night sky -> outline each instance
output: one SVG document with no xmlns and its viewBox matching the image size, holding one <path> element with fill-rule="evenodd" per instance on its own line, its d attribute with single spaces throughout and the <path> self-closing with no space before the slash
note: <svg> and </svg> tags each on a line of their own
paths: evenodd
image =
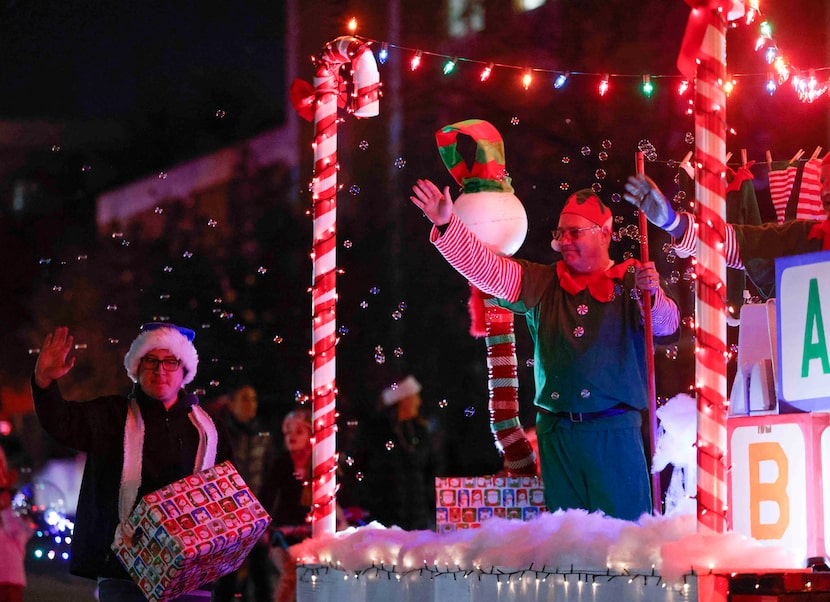
<svg viewBox="0 0 830 602">
<path fill-rule="evenodd" d="M 213 150 L 219 145 L 254 135 L 283 121 L 283 49 L 284 7 L 282 1 L 229 3 L 211 0 L 137 1 L 84 0 L 39 2 L 7 0 L 0 7 L 0 119 L 69 121 L 116 120 L 125 126 L 139 156 L 150 146 L 162 147 L 159 160 L 171 162 Z"/>
<path fill-rule="evenodd" d="M 72 117 L 112 117 L 127 114 L 134 108 L 136 99 L 154 91 L 160 103 L 171 99 L 169 95 L 189 95 L 199 80 L 205 82 L 232 75 L 274 101 L 278 100 L 282 84 L 282 2 L 253 2 L 233 3 L 193 0 L 134 2 L 79 0 L 68 2 L 30 2 L 10 0 L 0 8 L 3 94 L 0 100 L 0 112 L 6 115 L 61 118 Z"/>
</svg>

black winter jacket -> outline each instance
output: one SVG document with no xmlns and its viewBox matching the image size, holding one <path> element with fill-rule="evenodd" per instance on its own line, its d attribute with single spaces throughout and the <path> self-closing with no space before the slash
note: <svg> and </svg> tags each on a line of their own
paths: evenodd
<svg viewBox="0 0 830 602">
<path fill-rule="evenodd" d="M 86 453 L 86 460 L 78 502 L 71 552 L 70 573 L 89 578 L 107 577 L 130 578 L 110 548 L 118 522 L 118 502 L 123 462 L 124 431 L 129 399 L 123 396 L 106 396 L 83 402 L 64 400 L 55 382 L 45 389 L 40 388 L 31 380 L 36 413 L 43 428 L 61 444 Z M 198 397 L 181 391 L 177 402 L 167 411 L 161 402 L 148 397 L 136 386 L 136 397 L 145 426 L 142 467 L 142 480 L 136 503 L 146 494 L 193 473 L 198 444 L 198 433 L 189 416 L 191 406 L 198 403 Z M 219 434 L 216 463 L 232 459 L 231 447 L 226 433 L 218 420 L 214 420 Z"/>
</svg>

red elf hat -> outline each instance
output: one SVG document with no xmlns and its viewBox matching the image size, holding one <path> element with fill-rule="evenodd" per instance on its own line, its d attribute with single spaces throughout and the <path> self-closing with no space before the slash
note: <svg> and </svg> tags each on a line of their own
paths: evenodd
<svg viewBox="0 0 830 602">
<path fill-rule="evenodd" d="M 560 214 L 573 214 L 581 216 L 601 227 L 610 225 L 613 216 L 610 210 L 591 189 L 582 189 L 571 195 L 567 200 Z"/>
</svg>

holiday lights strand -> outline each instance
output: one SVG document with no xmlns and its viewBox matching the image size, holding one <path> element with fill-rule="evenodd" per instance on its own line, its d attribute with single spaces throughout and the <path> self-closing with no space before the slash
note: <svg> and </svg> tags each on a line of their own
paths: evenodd
<svg viewBox="0 0 830 602">
<path fill-rule="evenodd" d="M 379 77 L 373 54 L 365 43 L 351 36 L 342 36 L 326 45 L 318 59 L 314 82 L 314 117 L 315 137 L 314 144 L 312 284 L 312 416 L 314 435 L 312 453 L 312 533 L 313 537 L 336 532 L 335 499 L 337 490 L 335 473 L 336 457 L 335 435 L 336 431 L 335 327 L 336 323 L 336 221 L 337 159 L 337 110 L 343 87 L 340 71 L 343 64 L 352 63 L 353 103 L 350 109 L 356 117 L 369 117 L 378 115 Z"/>
<path fill-rule="evenodd" d="M 409 62 L 411 71 L 421 68 L 424 57 L 432 57 L 442 61 L 442 71 L 444 75 L 451 75 L 464 63 L 482 68 L 478 77 L 482 83 L 488 81 L 496 69 L 521 72 L 521 84 L 524 89 L 529 89 L 535 76 L 552 77 L 554 88 L 562 88 L 572 76 L 586 76 L 599 79 L 597 90 L 603 97 L 611 88 L 610 79 L 632 79 L 641 81 L 641 92 L 648 97 L 652 95 L 659 80 L 678 80 L 677 92 L 682 96 L 689 87 L 689 82 L 685 77 L 672 74 L 593 72 L 570 69 L 555 69 L 482 60 L 405 46 L 360 36 L 366 43 L 378 47 L 378 61 L 384 64 L 389 57 L 389 48 L 413 54 Z M 728 95 L 741 79 L 763 79 L 763 87 L 768 94 L 775 94 L 780 85 L 789 82 L 799 99 L 805 103 L 811 103 L 826 94 L 830 86 L 830 66 L 802 69 L 793 64 L 773 37 L 771 22 L 761 19 L 763 15 L 756 0 L 745 1 L 746 8 L 744 22 L 748 24 L 759 20 L 759 33 L 755 45 L 755 51 L 762 54 L 768 67 L 765 73 L 733 73 L 728 78 L 724 77 L 719 83 Z M 819 74 L 827 74 L 821 80 Z M 354 21 L 351 28 L 357 28 Z"/>
<path fill-rule="evenodd" d="M 509 475 L 521 475 L 533 476 L 537 475 L 535 454 L 519 421 L 518 381 L 513 312 L 499 306 L 495 297 L 484 298 L 488 377 L 490 425 L 497 446 L 503 453 L 504 466 Z"/>
<path fill-rule="evenodd" d="M 723 244 L 725 237 L 725 164 L 726 144 L 725 109 L 726 97 L 720 82 L 724 80 L 726 68 L 725 23 L 721 14 L 713 10 L 706 29 L 700 54 L 696 79 L 695 120 L 697 169 L 696 192 L 698 217 L 697 268 L 698 273 L 696 319 L 700 339 L 707 345 L 699 347 L 696 354 L 696 379 L 699 384 L 697 399 L 698 413 L 697 489 L 698 531 L 721 533 L 727 529 L 724 513 L 727 498 L 726 467 L 722 460 L 726 446 L 726 364 L 725 360 L 726 316 L 723 294 L 726 272 Z"/>
<path fill-rule="evenodd" d="M 374 562 L 369 566 L 354 570 L 346 570 L 338 563 L 318 564 L 298 563 L 298 580 L 302 582 L 314 582 L 322 575 L 333 573 L 342 573 L 344 579 L 370 579 L 384 577 L 388 580 L 402 580 L 410 576 L 426 577 L 432 579 L 443 577 L 451 577 L 455 580 L 473 578 L 479 581 L 486 579 L 493 579 L 498 583 L 509 583 L 529 577 L 542 582 L 547 582 L 552 578 L 561 577 L 563 583 L 570 583 L 572 577 L 575 583 L 601 584 L 624 578 L 630 585 L 641 579 L 644 585 L 665 588 L 669 585 L 653 567 L 650 571 L 642 571 L 623 569 L 618 571 L 608 568 L 604 570 L 590 569 L 581 569 L 572 565 L 570 568 L 548 567 L 544 565 L 536 568 L 533 563 L 526 567 L 513 569 L 493 566 L 488 568 L 479 567 L 470 568 L 430 565 L 425 561 L 423 565 L 412 568 L 402 569 L 396 565 Z M 691 568 L 675 585 L 685 590 L 689 588 L 689 580 L 704 574 Z M 709 575 L 715 574 L 711 569 Z"/>
</svg>

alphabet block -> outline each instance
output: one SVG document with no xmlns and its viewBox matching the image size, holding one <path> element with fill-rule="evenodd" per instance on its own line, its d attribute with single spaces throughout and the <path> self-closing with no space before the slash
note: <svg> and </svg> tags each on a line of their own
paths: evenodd
<svg viewBox="0 0 830 602">
<path fill-rule="evenodd" d="M 779 390 L 782 407 L 791 407 L 801 411 L 821 411 L 830 410 L 830 327 L 830 250 L 822 252 L 786 257 L 776 259 L 777 318 Z"/>
<path fill-rule="evenodd" d="M 728 518 L 729 528 L 760 541 L 788 547 L 807 557 L 827 555 L 826 542 L 830 541 L 830 520 L 826 520 L 825 500 L 830 500 L 830 415 L 823 413 L 794 413 L 790 414 L 739 417 L 730 417 L 727 422 L 730 475 L 728 499 L 729 509 Z"/>
</svg>

